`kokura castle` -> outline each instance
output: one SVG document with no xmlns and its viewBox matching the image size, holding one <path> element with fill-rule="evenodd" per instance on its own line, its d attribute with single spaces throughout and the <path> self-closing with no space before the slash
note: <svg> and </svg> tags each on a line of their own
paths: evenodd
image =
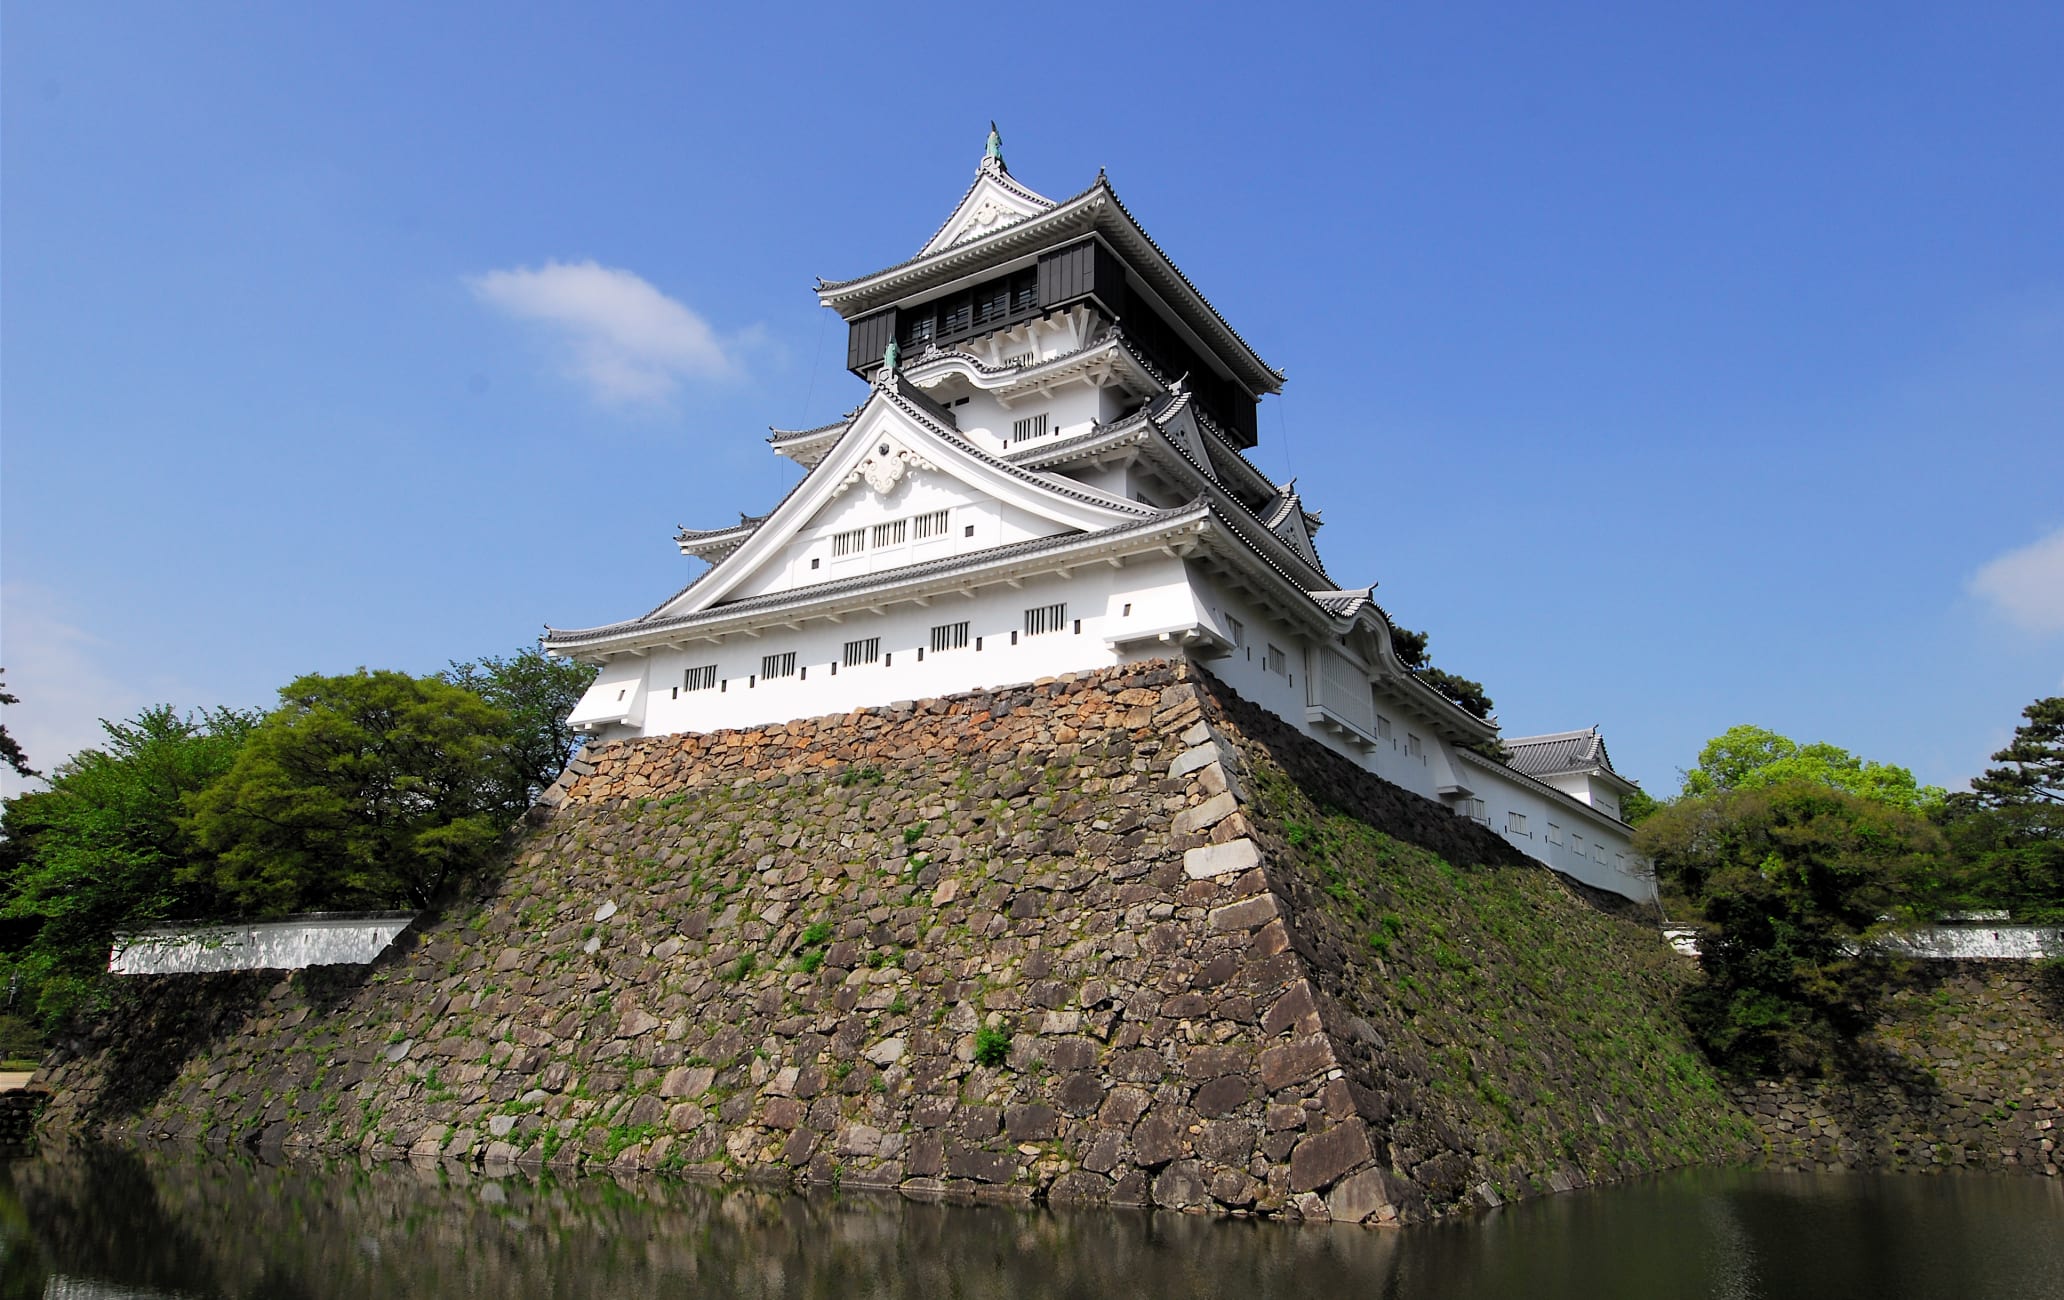
<svg viewBox="0 0 2064 1300">
<path fill-rule="evenodd" d="M 1589 885 L 1646 901 L 1655 891 L 1618 812 L 1633 784 L 1614 772 L 1596 729 L 1512 740 L 1436 691 L 1397 658 L 1390 622 L 1371 592 L 1331 577 L 1314 542 L 1320 521 L 1291 484 L 1274 484 L 1244 454 L 1257 445 L 1257 403 L 1284 382 L 1139 225 L 1102 174 L 1081 194 L 1055 202 L 1010 175 L 994 131 L 971 186 L 915 257 L 861 277 L 819 284 L 819 299 L 849 323 L 847 366 L 870 390 L 852 413 L 822 428 L 773 432 L 771 449 L 804 467 L 802 480 L 766 514 L 678 536 L 680 550 L 709 568 L 648 613 L 600 627 L 549 630 L 546 651 L 601 666 L 570 723 L 601 739 L 748 727 L 1166 657 L 1187 656 L 1245 697 L 1381 777 L 1495 829 L 1526 853 Z"/>
</svg>

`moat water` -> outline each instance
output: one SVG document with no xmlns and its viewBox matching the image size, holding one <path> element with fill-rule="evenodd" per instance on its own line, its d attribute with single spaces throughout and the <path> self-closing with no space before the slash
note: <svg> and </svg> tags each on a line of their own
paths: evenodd
<svg viewBox="0 0 2064 1300">
<path fill-rule="evenodd" d="M 99 1148 L 0 1162 L 0 1297 L 107 1298 L 551 1297 L 557 1300 L 645 1300 L 652 1297 L 1270 1297 L 1511 1298 L 1801 1300 L 2053 1300 L 2064 1295 L 2064 1185 L 2036 1177 L 1800 1175 L 1703 1170 L 1536 1200 L 1454 1222 L 1391 1231 L 1224 1220 L 1164 1213 L 924 1204 L 871 1194 L 814 1195 L 688 1182 L 513 1176 L 492 1179 L 454 1167 L 322 1162 Z"/>
</svg>

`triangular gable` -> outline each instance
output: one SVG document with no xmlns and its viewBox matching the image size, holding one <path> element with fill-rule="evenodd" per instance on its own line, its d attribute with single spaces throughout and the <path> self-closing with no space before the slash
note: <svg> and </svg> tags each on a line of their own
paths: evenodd
<svg viewBox="0 0 2064 1300">
<path fill-rule="evenodd" d="M 985 157 L 972 184 L 957 207 L 917 256 L 922 257 L 985 235 L 1052 210 L 1056 205 L 1050 200 L 1018 184 L 992 160 Z"/>
<path fill-rule="evenodd" d="M 900 389 L 902 381 L 877 386 L 834 447 L 744 543 L 678 597 L 646 617 L 653 619 L 676 617 L 720 605 L 769 564 L 778 563 L 788 544 L 850 490 L 892 495 L 912 471 L 937 473 L 958 481 L 972 493 L 1051 522 L 1061 531 L 1095 532 L 1154 514 L 1153 508 L 1069 480 L 1015 467 L 965 442 Z"/>
<path fill-rule="evenodd" d="M 1152 417 L 1154 425 L 1208 475 L 1217 480 L 1217 468 L 1211 457 L 1204 432 L 1196 420 L 1192 403 L 1183 395 L 1166 407 L 1160 415 Z"/>
<path fill-rule="evenodd" d="M 1288 546 L 1315 569 L 1323 573 L 1324 567 L 1318 556 L 1313 538 L 1317 520 L 1304 510 L 1293 480 L 1279 489 L 1279 496 L 1260 511 L 1260 517 L 1271 533 Z"/>
</svg>

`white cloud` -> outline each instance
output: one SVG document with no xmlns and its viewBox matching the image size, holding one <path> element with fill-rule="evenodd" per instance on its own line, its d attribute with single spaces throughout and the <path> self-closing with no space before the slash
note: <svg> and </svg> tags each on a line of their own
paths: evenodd
<svg viewBox="0 0 2064 1300">
<path fill-rule="evenodd" d="M 631 271 L 601 266 L 592 260 L 572 263 L 548 262 L 541 267 L 491 271 L 467 280 L 477 298 L 512 317 L 539 323 L 553 330 L 570 349 L 569 370 L 602 403 L 613 405 L 658 403 L 670 397 L 684 378 L 727 379 L 740 371 L 732 343 L 721 338 L 705 319 Z"/>
<path fill-rule="evenodd" d="M 111 645 L 76 624 L 52 593 L 30 584 L 10 583 L 0 590 L 0 666 L 5 668 L 6 690 L 22 701 L 5 709 L 5 725 L 34 768 L 47 777 L 62 761 L 81 749 L 100 745 L 104 739 L 100 719 L 125 719 L 153 702 L 137 685 L 103 666 Z M 31 786 L 8 769 L 0 768 L 0 790 L 11 795 Z"/>
<path fill-rule="evenodd" d="M 2064 527 L 2038 540 L 1999 556 L 1982 566 L 1968 582 L 1969 591 L 1991 602 L 2008 620 L 2029 631 L 2042 634 L 2064 631 Z"/>
</svg>

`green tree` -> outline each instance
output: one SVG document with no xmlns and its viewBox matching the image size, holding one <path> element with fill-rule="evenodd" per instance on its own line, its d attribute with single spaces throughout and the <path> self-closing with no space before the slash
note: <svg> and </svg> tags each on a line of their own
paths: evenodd
<svg viewBox="0 0 2064 1300">
<path fill-rule="evenodd" d="M 305 675 L 281 690 L 281 704 L 255 728 L 230 771 L 194 799 L 186 827 L 216 857 L 209 869 L 210 883 L 240 909 L 260 914 L 398 904 L 426 906 L 452 881 L 484 860 L 513 818 L 508 802 L 506 757 L 511 725 L 507 715 L 472 693 L 435 678 L 361 669 L 352 675 Z"/>
<path fill-rule="evenodd" d="M 2011 744 L 1992 755 L 1992 761 L 2002 766 L 1992 767 L 1971 782 L 1973 793 L 1990 806 L 2049 804 L 2053 806 L 2064 805 L 2064 696 L 2037 699 L 2022 711 L 2026 721 L 2017 728 Z"/>
<path fill-rule="evenodd" d="M 556 778 L 583 739 L 567 725 L 567 717 L 599 672 L 595 666 L 548 656 L 534 646 L 505 657 L 486 656 L 474 662 L 454 662 L 439 676 L 449 684 L 468 690 L 509 716 L 511 736 L 503 752 L 505 805 L 520 813 Z"/>
<path fill-rule="evenodd" d="M 2018 920 L 2064 921 L 2064 697 L 2048 697 L 2028 705 L 2011 743 L 1991 756 L 1996 765 L 1971 781 L 1971 791 L 1950 795 L 1940 817 L 1952 850 L 1952 881 L 1944 902 L 1964 908 L 2008 908 Z"/>
<path fill-rule="evenodd" d="M 1620 805 L 1622 820 L 1631 826 L 1638 826 L 1665 805 L 1643 790 L 1637 789 L 1622 797 Z"/>
<path fill-rule="evenodd" d="M 1762 727 L 1739 725 L 1710 740 L 1700 751 L 1697 766 L 1684 774 L 1682 796 L 1698 798 L 1731 791 L 1764 789 L 1800 782 L 1838 789 L 1914 812 L 1940 805 L 1945 796 L 1940 787 L 1920 786 L 1909 769 L 1859 758 L 1841 748 L 1824 742 L 1804 745 Z"/>
<path fill-rule="evenodd" d="M 4 763 L 19 776 L 32 778 L 41 775 L 29 766 L 26 754 L 16 740 L 7 732 L 4 723 L 0 723 L 0 763 Z M 0 706 L 19 704 L 19 698 L 4 689 L 4 672 L 0 672 Z"/>
<path fill-rule="evenodd" d="M 55 770 L 49 788 L 8 800 L 0 820 L 5 839 L 0 868 L 6 872 L 5 915 L 13 932 L 16 971 L 36 993 L 46 1021 L 76 1001 L 104 970 L 116 931 L 211 912 L 218 903 L 204 877 L 209 854 L 179 825 L 187 800 L 231 768 L 258 715 L 228 708 L 183 715 L 163 704 L 122 722 L 103 722 L 104 746 L 79 752 Z"/>
<path fill-rule="evenodd" d="M 1392 625 L 1393 648 L 1404 666 L 1437 691 L 1479 719 L 1489 720 L 1494 704 L 1482 684 L 1435 667 L 1428 656 L 1429 634 Z M 1502 751 L 1490 756 L 1503 760 Z"/>
<path fill-rule="evenodd" d="M 1659 874 L 1692 902 L 1705 922 L 1700 959 L 1703 979 L 1685 995 L 1686 1019 L 1716 1060 L 1737 1069 L 1817 1071 L 1827 1068 L 1874 1018 L 1887 963 L 1872 943 L 1910 909 L 1944 852 L 1940 834 L 1908 809 L 1813 781 L 1795 781 L 1678 800 L 1659 809 L 1636 830 L 1635 850 L 1653 860 Z"/>
</svg>

